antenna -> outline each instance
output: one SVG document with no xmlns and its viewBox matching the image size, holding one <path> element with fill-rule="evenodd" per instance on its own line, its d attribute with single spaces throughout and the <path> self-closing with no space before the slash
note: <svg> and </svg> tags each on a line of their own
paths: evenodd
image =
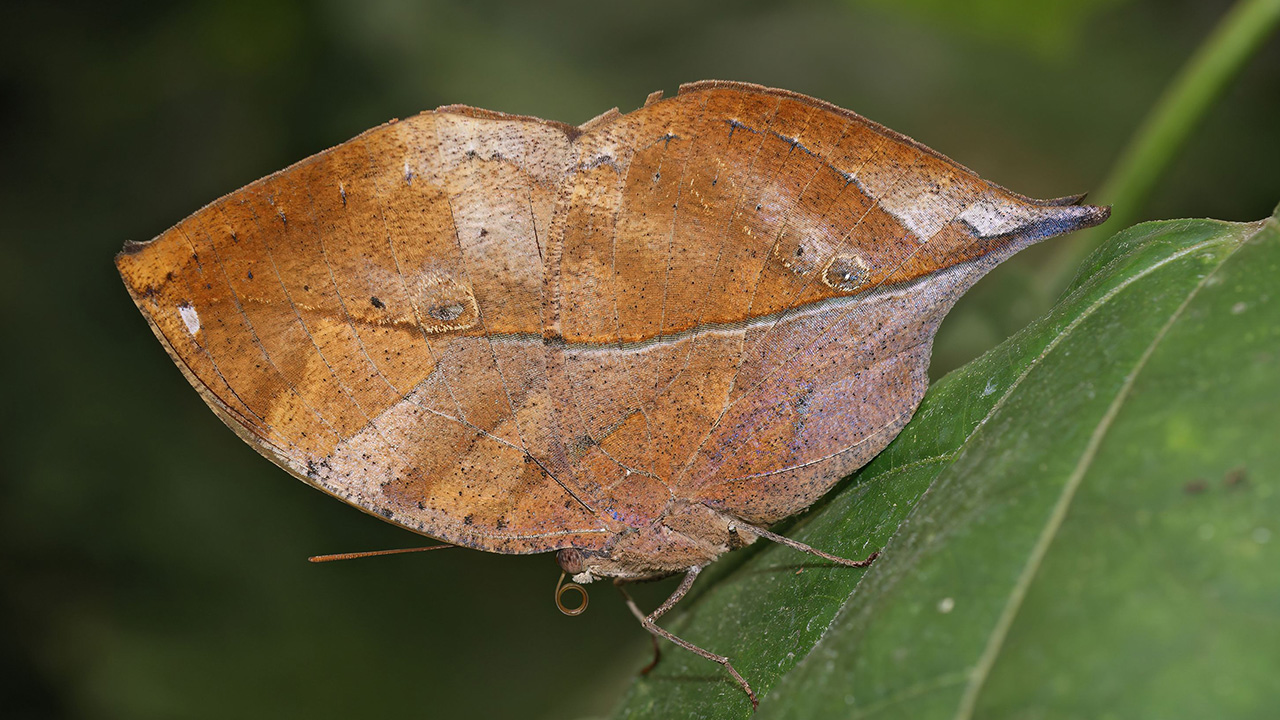
<svg viewBox="0 0 1280 720">
<path fill-rule="evenodd" d="M 437 545 L 422 547 L 346 553 L 313 556 L 308 558 L 309 562 L 317 563 L 373 557 L 436 550 L 457 547 L 449 544 Z"/>
</svg>

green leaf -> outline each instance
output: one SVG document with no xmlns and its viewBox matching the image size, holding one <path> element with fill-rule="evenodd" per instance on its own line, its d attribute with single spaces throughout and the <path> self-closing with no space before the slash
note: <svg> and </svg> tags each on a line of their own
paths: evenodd
<svg viewBox="0 0 1280 720">
<path fill-rule="evenodd" d="M 889 448 L 785 533 L 850 558 L 884 546 L 883 556 L 867 571 L 833 567 L 779 546 L 753 547 L 745 559 L 725 559 L 663 623 L 678 635 L 730 658 L 761 696 L 759 718 L 1270 717 L 1280 702 L 1280 301 L 1280 217 L 1249 224 L 1187 219 L 1138 225 L 1114 237 L 1087 261 L 1077 281 L 1047 316 L 931 388 L 915 418 Z M 719 666 L 668 645 L 658 669 L 633 683 L 616 717 L 748 717 L 748 699 Z"/>
</svg>

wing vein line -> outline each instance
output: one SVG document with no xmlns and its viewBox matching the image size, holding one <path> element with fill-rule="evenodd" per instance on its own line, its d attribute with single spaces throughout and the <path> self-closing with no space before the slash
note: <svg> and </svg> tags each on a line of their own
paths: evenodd
<svg viewBox="0 0 1280 720">
<path fill-rule="evenodd" d="M 209 244 L 214 256 L 215 261 L 230 292 L 230 297 L 237 311 L 241 316 L 254 343 L 262 354 L 264 358 L 296 398 L 319 419 L 322 424 L 340 441 L 343 437 L 332 424 L 299 393 L 294 384 L 283 372 L 271 357 L 244 309 L 242 299 L 232 284 L 212 236 L 208 236 Z M 188 237 L 188 242 L 195 247 Z M 182 230 L 185 238 L 186 232 Z"/>
</svg>

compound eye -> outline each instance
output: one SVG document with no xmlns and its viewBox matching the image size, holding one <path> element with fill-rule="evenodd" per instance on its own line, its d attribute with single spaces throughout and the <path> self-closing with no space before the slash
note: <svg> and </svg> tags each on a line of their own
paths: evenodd
<svg viewBox="0 0 1280 720">
<path fill-rule="evenodd" d="M 586 554 L 577 548 L 566 548 L 558 551 L 556 555 L 557 562 L 563 571 L 571 576 L 578 575 L 585 571 L 587 558 Z"/>
</svg>

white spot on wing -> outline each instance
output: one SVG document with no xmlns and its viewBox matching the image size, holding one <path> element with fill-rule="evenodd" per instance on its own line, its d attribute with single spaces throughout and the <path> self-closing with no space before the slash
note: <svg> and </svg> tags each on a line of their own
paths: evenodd
<svg viewBox="0 0 1280 720">
<path fill-rule="evenodd" d="M 959 219 L 967 224 L 981 237 L 993 237 L 1022 229 L 1038 218 L 1025 208 L 1015 205 L 1002 205 L 992 198 L 988 197 L 973 203 L 959 215 Z"/>
<path fill-rule="evenodd" d="M 876 201 L 881 209 L 890 214 L 922 242 L 926 242 L 951 221 L 968 202 L 969 192 L 963 189 L 963 184 L 957 185 L 958 177 L 954 172 L 945 171 L 933 164 L 925 162 L 901 168 L 891 165 L 881 168 L 864 166 L 854 180 L 858 187 Z"/>
<path fill-rule="evenodd" d="M 178 306 L 178 311 L 191 335 L 194 336 L 200 331 L 201 326 L 198 314 L 194 307 L 187 303 L 183 303 Z"/>
</svg>

